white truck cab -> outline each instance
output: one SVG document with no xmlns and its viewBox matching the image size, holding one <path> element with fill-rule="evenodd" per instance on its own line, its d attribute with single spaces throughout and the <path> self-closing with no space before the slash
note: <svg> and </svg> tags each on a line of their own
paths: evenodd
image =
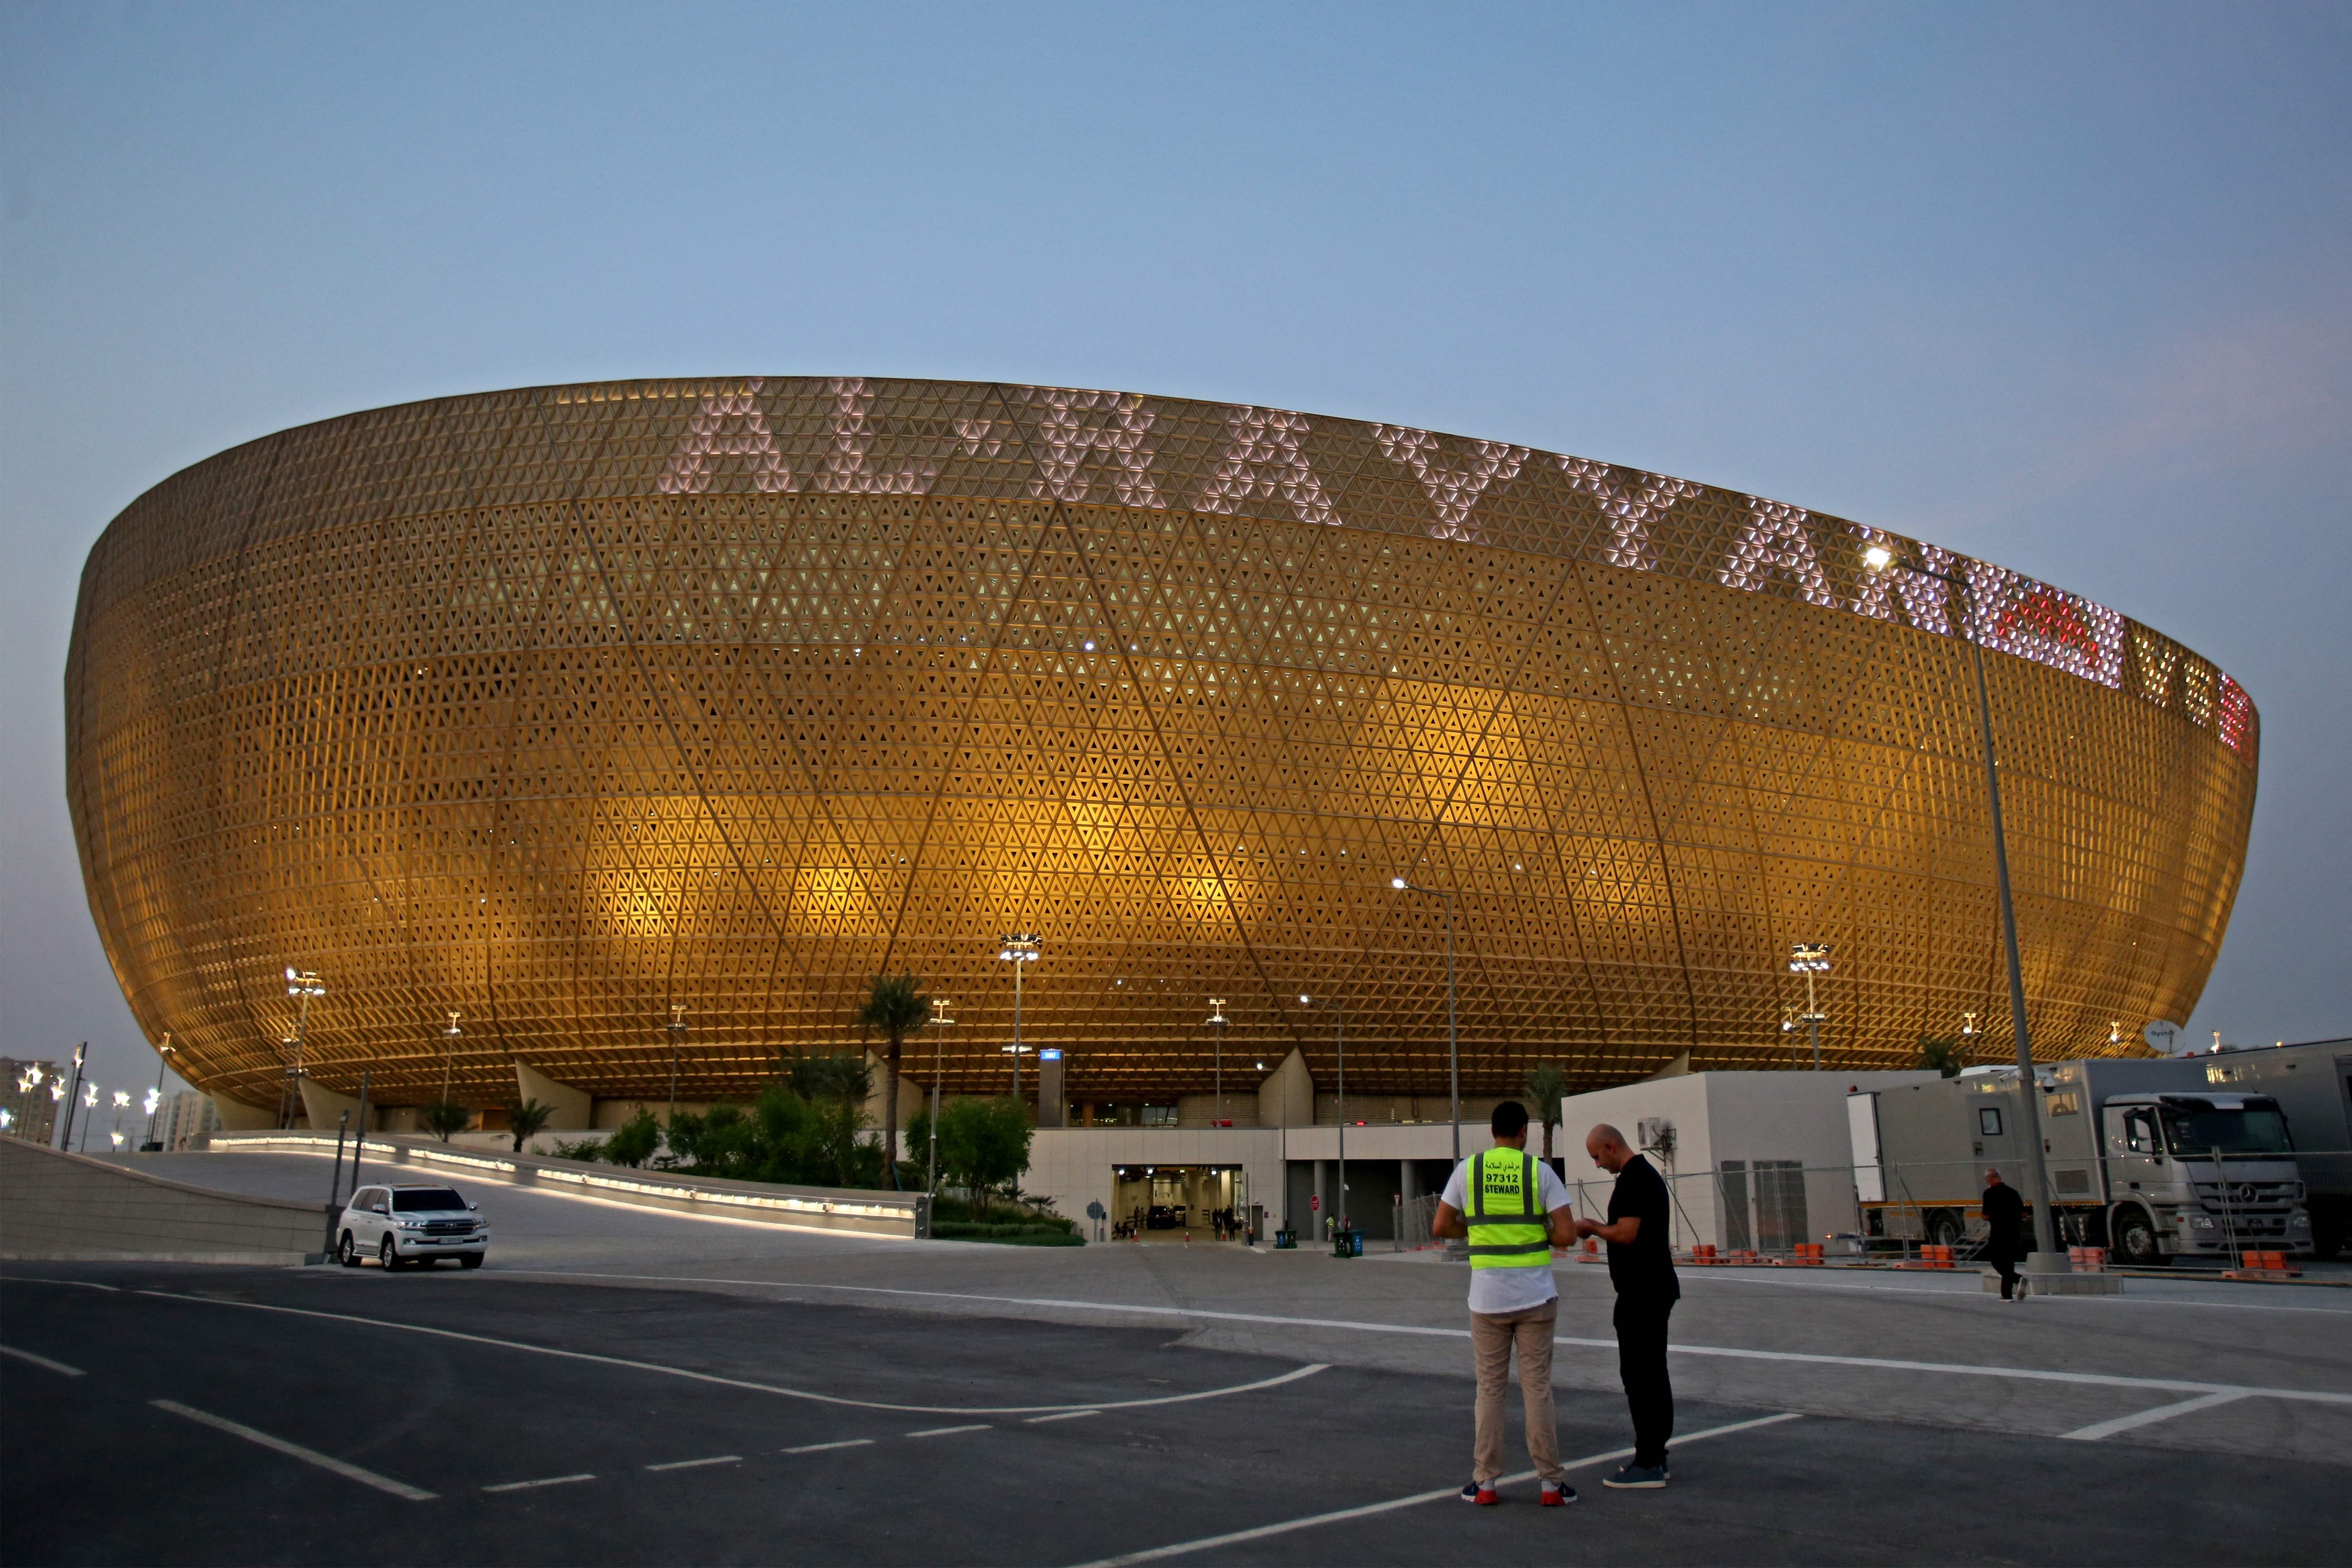
<svg viewBox="0 0 2352 1568">
<path fill-rule="evenodd" d="M 2106 1100 L 2102 1107 L 2110 1237 L 2117 1260 L 2146 1267 L 2169 1256 L 2231 1255 L 2251 1247 L 2306 1253 L 2311 1247 L 2310 1223 L 2286 1122 L 2276 1101 L 2264 1095 L 2208 1092 L 2125 1095 Z"/>
<path fill-rule="evenodd" d="M 485 1258 L 489 1232 L 476 1205 L 446 1183 L 378 1184 L 356 1189 L 338 1221 L 337 1255 L 344 1268 L 357 1268 L 371 1255 L 387 1270 L 395 1270 L 415 1262 L 428 1267 L 441 1257 L 455 1257 L 465 1268 L 479 1268 Z"/>
</svg>

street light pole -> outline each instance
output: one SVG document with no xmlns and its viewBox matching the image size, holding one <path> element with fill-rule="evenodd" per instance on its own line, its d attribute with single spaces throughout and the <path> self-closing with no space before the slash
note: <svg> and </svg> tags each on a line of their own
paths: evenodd
<svg viewBox="0 0 2352 1568">
<path fill-rule="evenodd" d="M 160 1105 L 167 1057 L 173 1051 L 171 1033 L 167 1032 L 158 1047 L 159 1066 L 154 1093 L 154 1104 L 150 1107 L 148 1130 L 142 1143 L 154 1142 L 156 1110 Z"/>
<path fill-rule="evenodd" d="M 929 1120 L 926 1192 L 936 1198 L 938 1125 L 943 1075 L 943 1053 L 944 1033 L 935 1036 L 935 1077 Z M 947 1014 L 952 1003 L 952 998 L 932 998 L 931 1003 L 932 1016 L 926 1023 L 926 1027 L 941 1030 L 953 1026 L 954 1020 Z"/>
<path fill-rule="evenodd" d="M 1339 1189 L 1335 1207 L 1339 1230 L 1344 1234 L 1349 1228 L 1345 1149 L 1347 1124 L 1345 1104 L 1344 1002 L 1327 1002 L 1319 1005 L 1335 1014 L 1337 1027 L 1337 1107 L 1339 1115 L 1338 1173 Z M 1298 1000 L 1302 1005 L 1311 1008 L 1318 1005 L 1308 994 L 1300 994 Z"/>
<path fill-rule="evenodd" d="M 2029 1162 L 2034 1194 L 2032 1205 L 2036 1249 L 2049 1271 L 2064 1271 L 2064 1257 L 2058 1253 L 2042 1142 L 2037 1081 L 2034 1075 L 1998 771 L 1981 645 L 1971 626 L 1965 634 L 1971 650 L 1980 734 L 1980 744 L 1994 851 L 1999 900 Z M 1873 571 L 1887 570 L 1895 563 L 1891 549 L 1874 544 L 1864 552 L 1864 562 Z M 1958 579 L 1911 562 L 1904 568 L 1943 583 L 1957 594 L 1967 588 Z"/>
<path fill-rule="evenodd" d="M 445 1047 L 445 1076 L 441 1101 L 446 1104 L 449 1100 L 455 1042 L 461 1035 L 461 1014 L 457 1010 L 450 1010 L 448 1014 L 449 1022 L 443 1033 L 447 1043 Z"/>
<path fill-rule="evenodd" d="M 1008 933 L 1001 938 L 999 960 L 1013 963 L 1015 980 L 1015 1005 L 1013 1044 L 1009 1051 L 1013 1058 L 1013 1097 L 1017 1105 L 1021 1100 L 1021 1057 L 1024 1048 L 1022 1040 L 1023 965 L 1038 961 L 1042 952 L 1042 939 L 1034 933 Z"/>
<path fill-rule="evenodd" d="M 667 1115 L 665 1123 L 665 1138 L 669 1126 L 674 1124 L 680 1049 L 687 1026 L 684 1019 L 685 1004 L 674 1002 L 667 1028 L 672 1044 L 672 1060 L 670 1068 Z"/>
<path fill-rule="evenodd" d="M 1460 1145 L 1461 1101 L 1459 1077 L 1458 1033 L 1455 1000 L 1454 902 L 1454 892 L 1420 887 L 1399 876 L 1391 880 L 1391 889 L 1440 898 L 1444 901 L 1447 942 L 1447 1008 L 1448 1019 L 1451 1154 L 1456 1167 L 1462 1160 Z"/>
<path fill-rule="evenodd" d="M 1800 942 L 1792 944 L 1789 968 L 1790 972 L 1804 974 L 1807 986 L 1807 1007 L 1801 1019 L 1791 1020 L 1784 1016 L 1782 1031 L 1788 1033 L 1796 1020 L 1808 1024 L 1811 1038 L 1812 1068 L 1817 1071 L 1821 1068 L 1819 1026 L 1827 1019 L 1818 1007 L 1815 992 L 1815 975 L 1830 971 L 1829 944 Z"/>
<path fill-rule="evenodd" d="M 298 1019 L 292 1064 L 281 1100 L 280 1129 L 290 1126 L 295 1102 L 299 1095 L 307 1024 L 307 1009 L 312 997 L 325 995 L 326 989 L 315 972 L 299 971 L 289 965 L 284 972 L 288 995 L 298 998 Z"/>
<path fill-rule="evenodd" d="M 1222 1092 L 1222 1037 L 1229 1022 L 1223 1012 L 1224 998 L 1213 996 L 1211 1000 L 1212 1015 L 1205 1022 L 1212 1028 L 1214 1051 L 1213 1059 L 1215 1110 L 1213 1123 L 1222 1127 L 1224 1122 Z"/>
<path fill-rule="evenodd" d="M 71 1152 L 71 1138 L 75 1109 L 78 1104 L 88 1046 L 86 1041 L 79 1044 L 74 1057 L 71 1086 L 63 1097 L 67 1111 L 62 1139 L 57 1146 L 63 1151 Z"/>
</svg>

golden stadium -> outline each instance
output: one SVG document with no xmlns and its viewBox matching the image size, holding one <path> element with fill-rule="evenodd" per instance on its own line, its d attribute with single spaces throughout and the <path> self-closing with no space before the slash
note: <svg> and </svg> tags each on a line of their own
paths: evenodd
<svg viewBox="0 0 2352 1568">
<path fill-rule="evenodd" d="M 137 1019 L 205 1089 L 258 1107 L 277 1103 L 297 1020 L 285 970 L 315 971 L 302 1067 L 320 1087 L 391 1104 L 512 1102 L 519 1063 L 601 1099 L 661 1099 L 677 1047 L 682 1099 L 749 1093 L 785 1048 L 852 1049 L 869 975 L 910 969 L 958 1022 L 909 1046 L 909 1074 L 970 1093 L 1008 1083 L 1014 988 L 999 934 L 1034 931 L 1044 951 L 1024 972 L 1023 1039 L 1062 1053 L 1069 1099 L 1125 1104 L 1246 1086 L 1295 1049 L 1328 1082 L 1341 1005 L 1351 1094 L 1443 1097 L 1447 1062 L 1447 900 L 1391 889 L 1392 877 L 1452 895 L 1464 1089 L 1495 1094 L 1549 1060 L 1588 1088 L 1661 1069 L 1797 1066 L 1795 941 L 1832 946 L 1819 989 L 1823 1060 L 1837 1068 L 1903 1066 L 1972 1016 L 1989 1055 L 2009 1050 L 2008 1006 L 1969 645 L 1984 647 L 2037 1054 L 2104 1053 L 2193 1006 L 2224 936 L 2254 803 L 2259 723 L 2247 694 L 2207 660 L 2112 610 L 1996 566 L 1785 502 L 1510 444 L 1266 408 L 1054 387 L 751 377 L 562 386 L 447 398 L 336 418 L 243 445 L 166 479 L 113 520 L 86 563 L 67 672 L 68 789 L 92 913 Z"/>
</svg>

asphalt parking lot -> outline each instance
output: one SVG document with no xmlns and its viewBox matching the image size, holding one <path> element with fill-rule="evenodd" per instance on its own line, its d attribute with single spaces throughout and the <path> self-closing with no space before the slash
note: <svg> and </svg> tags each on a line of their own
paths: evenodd
<svg viewBox="0 0 2352 1568">
<path fill-rule="evenodd" d="M 2344 1466 L 2330 1460 L 2065 1437 L 1685 1396 L 1669 1489 L 1620 1495 L 1597 1485 L 1626 1441 L 1622 1406 L 1608 1393 L 1561 1390 L 1561 1437 L 1584 1500 L 1570 1510 L 1538 1510 L 1531 1480 L 1509 1489 L 1506 1507 L 1472 1511 L 1449 1498 L 1467 1474 L 1468 1388 L 1463 1373 L 1230 1349 L 1230 1331 L 1178 1319 L 1124 1326 L 675 1286 L 479 1273 L 19 1262 L 0 1272 L 0 1444 L 13 1502 L 0 1518 L 0 1552 L 9 1563 L 1095 1563 L 1116 1561 L 1422 1563 L 1533 1553 L 1590 1563 L 2327 1563 L 2345 1554 Z"/>
</svg>

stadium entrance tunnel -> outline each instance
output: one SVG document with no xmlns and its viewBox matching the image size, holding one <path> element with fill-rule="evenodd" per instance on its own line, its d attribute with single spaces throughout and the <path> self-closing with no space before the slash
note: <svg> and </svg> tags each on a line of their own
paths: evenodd
<svg viewBox="0 0 2352 1568">
<path fill-rule="evenodd" d="M 1255 1227 L 1262 1240 L 1266 1238 L 1266 1220 L 1262 1206 L 1252 1204 L 1247 1170 L 1240 1164 L 1185 1164 L 1155 1163 L 1115 1165 L 1108 1234 L 1112 1239 L 1183 1244 L 1240 1238 L 1244 1231 Z"/>
</svg>

